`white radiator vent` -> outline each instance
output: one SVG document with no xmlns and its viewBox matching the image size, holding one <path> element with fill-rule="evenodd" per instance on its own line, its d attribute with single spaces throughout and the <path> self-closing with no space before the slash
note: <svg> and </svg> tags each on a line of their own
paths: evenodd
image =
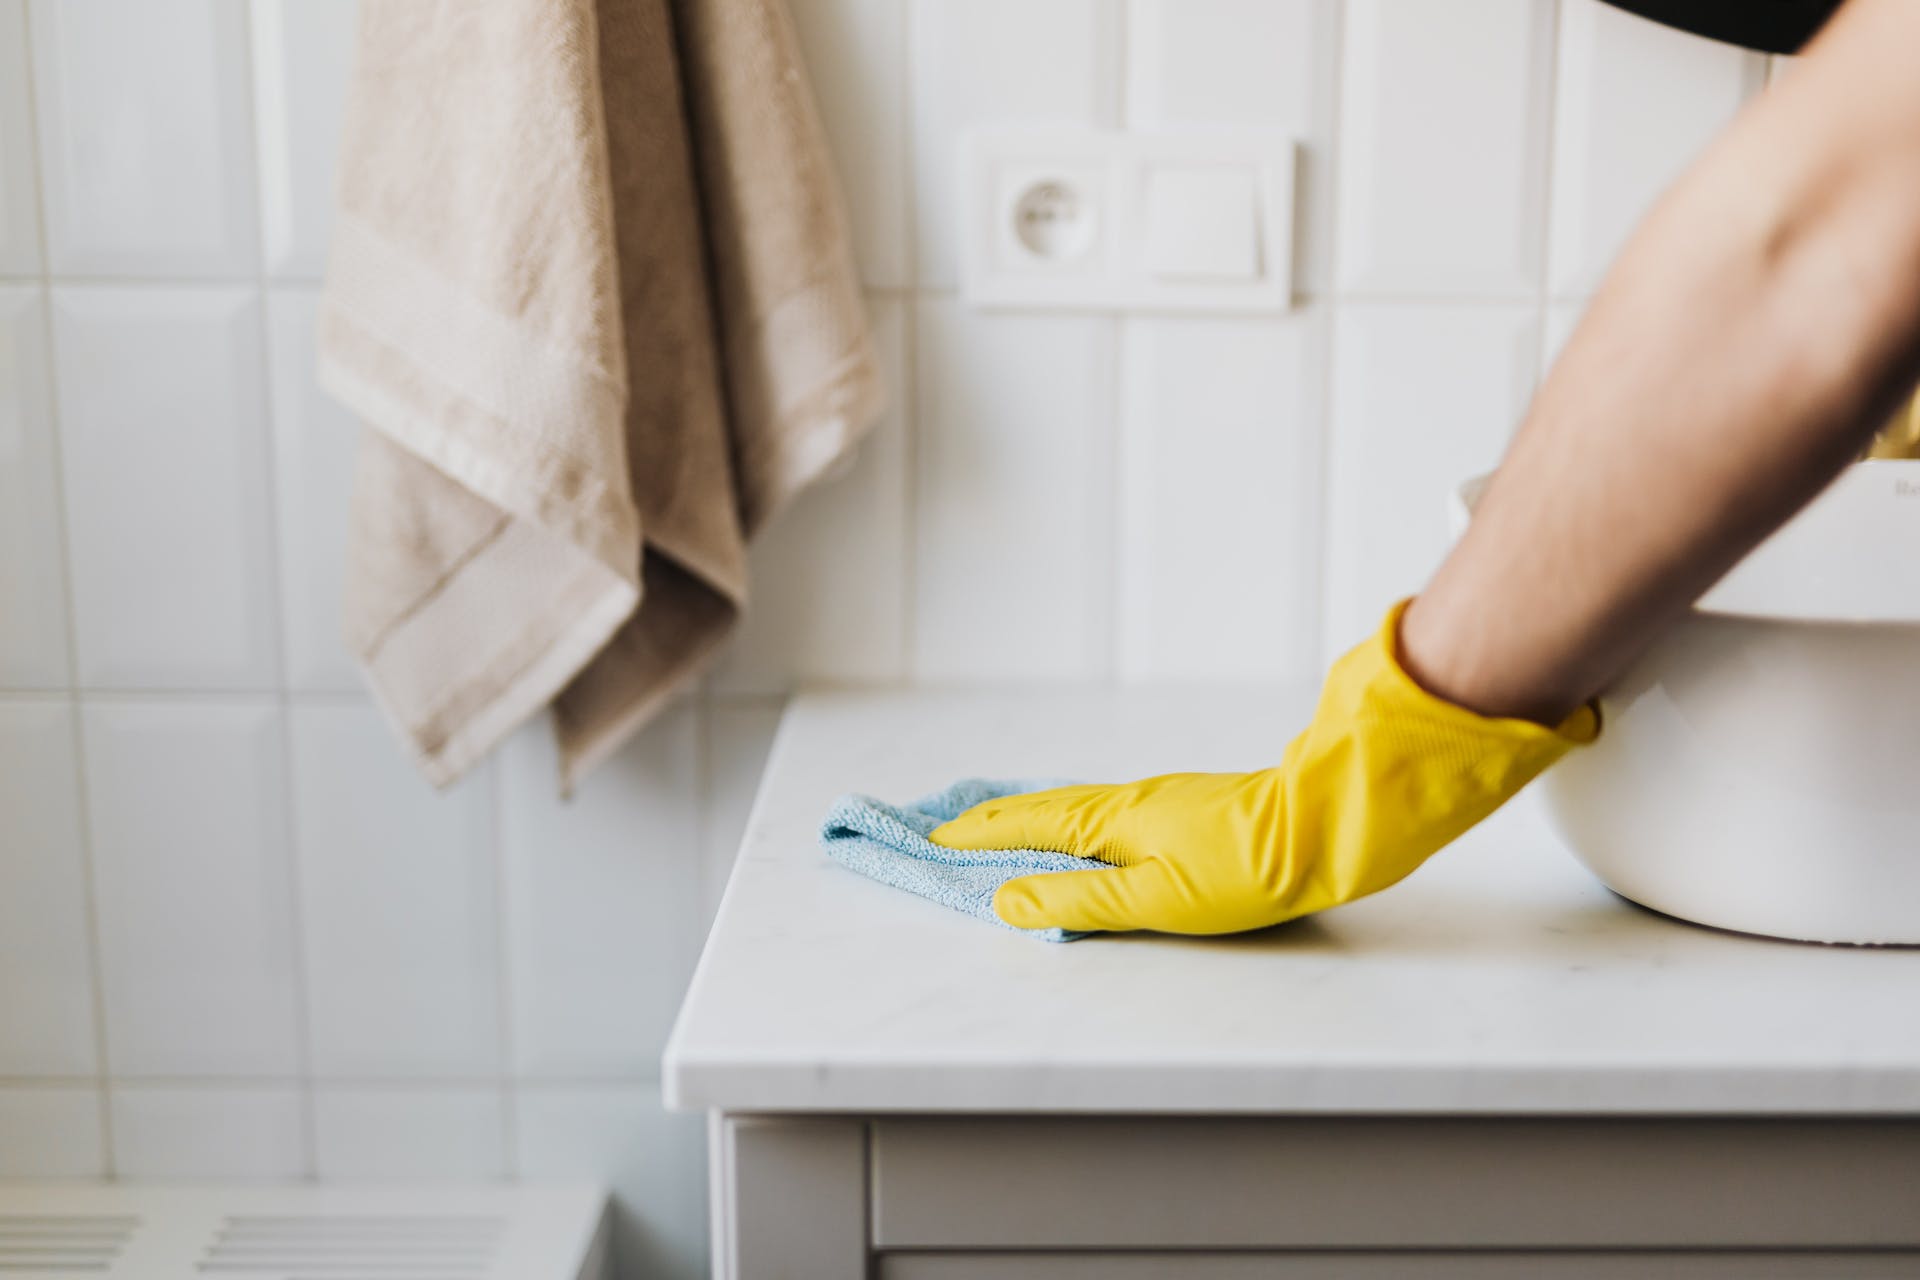
<svg viewBox="0 0 1920 1280">
<path fill-rule="evenodd" d="M 604 1193 L 592 1188 L 486 1187 L 466 1188 L 304 1186 L 219 1188 L 106 1184 L 42 1185 L 0 1186 L 0 1280 L 67 1280 L 81 1276 L 102 1280 L 608 1280 Z"/>
<path fill-rule="evenodd" d="M 43 1213 L 0 1213 L 0 1274 L 11 1277 L 24 1273 L 50 1276 L 109 1272 L 140 1223 L 134 1216 Z"/>
</svg>

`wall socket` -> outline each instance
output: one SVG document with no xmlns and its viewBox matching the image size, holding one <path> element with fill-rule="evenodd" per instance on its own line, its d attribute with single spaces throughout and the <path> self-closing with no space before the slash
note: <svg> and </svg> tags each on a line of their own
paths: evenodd
<svg viewBox="0 0 1920 1280">
<path fill-rule="evenodd" d="M 1004 126 L 973 131 L 963 140 L 963 295 L 969 303 L 987 308 L 1151 311 L 1278 312 L 1291 307 L 1295 142 L 1290 136 L 1260 130 L 1151 135 Z"/>
</svg>

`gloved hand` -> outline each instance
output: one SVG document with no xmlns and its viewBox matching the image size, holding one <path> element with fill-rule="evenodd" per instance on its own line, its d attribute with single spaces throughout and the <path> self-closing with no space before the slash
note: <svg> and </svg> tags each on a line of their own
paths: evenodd
<svg viewBox="0 0 1920 1280">
<path fill-rule="evenodd" d="M 995 912 L 1016 927 L 1216 934 L 1259 928 L 1345 903 L 1395 884 L 1435 852 L 1486 817 L 1571 747 L 1593 740 L 1599 729 L 1598 712 L 1589 705 L 1555 729 L 1528 721 L 1482 717 L 1424 692 L 1398 664 L 1396 636 L 1404 602 L 1391 610 L 1376 635 L 1333 665 L 1310 727 L 1290 744 L 1279 767 L 1247 774 L 1171 774 L 1124 785 L 1072 786 L 984 802 L 933 831 L 931 840 L 948 847 L 978 850 L 1035 848 L 1099 859 L 1115 869 L 1030 875 L 1010 880 L 995 893 Z"/>
</svg>

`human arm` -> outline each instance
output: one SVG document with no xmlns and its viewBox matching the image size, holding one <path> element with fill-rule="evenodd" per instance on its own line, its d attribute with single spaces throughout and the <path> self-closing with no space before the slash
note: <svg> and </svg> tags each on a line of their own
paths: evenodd
<svg viewBox="0 0 1920 1280">
<path fill-rule="evenodd" d="M 1018 878 L 1000 889 L 995 909 L 1012 924 L 1206 933 L 1254 927 L 1337 905 L 1396 882 L 1592 731 L 1577 710 L 1734 562 L 1817 493 L 1862 447 L 1920 374 L 1920 95 L 1909 52 L 1920 47 L 1920 2 L 1852 0 L 1783 84 L 1745 111 L 1639 227 L 1541 391 L 1460 544 L 1405 614 L 1336 665 L 1311 723 L 1275 768 L 1242 775 L 1175 775 L 1117 787 L 1085 787 L 990 802 L 935 831 L 935 841 L 968 848 L 1046 847 L 1102 859 L 1116 870 Z"/>
</svg>

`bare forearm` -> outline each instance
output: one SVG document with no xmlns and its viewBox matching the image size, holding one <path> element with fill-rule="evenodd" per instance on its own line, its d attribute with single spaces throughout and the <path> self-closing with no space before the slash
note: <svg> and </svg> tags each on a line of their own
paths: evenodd
<svg viewBox="0 0 1920 1280">
<path fill-rule="evenodd" d="M 1602 688 L 1649 640 L 1750 549 L 1815 495 L 1856 454 L 1920 376 L 1920 82 L 1903 51 L 1920 47 L 1920 4 L 1909 0 L 1854 0 L 1785 83 L 1751 108 L 1657 207 L 1628 246 L 1542 389 L 1462 541 L 1403 619 L 1402 656 L 1415 677 L 1437 694 L 1484 713 L 1554 721 Z"/>
</svg>

